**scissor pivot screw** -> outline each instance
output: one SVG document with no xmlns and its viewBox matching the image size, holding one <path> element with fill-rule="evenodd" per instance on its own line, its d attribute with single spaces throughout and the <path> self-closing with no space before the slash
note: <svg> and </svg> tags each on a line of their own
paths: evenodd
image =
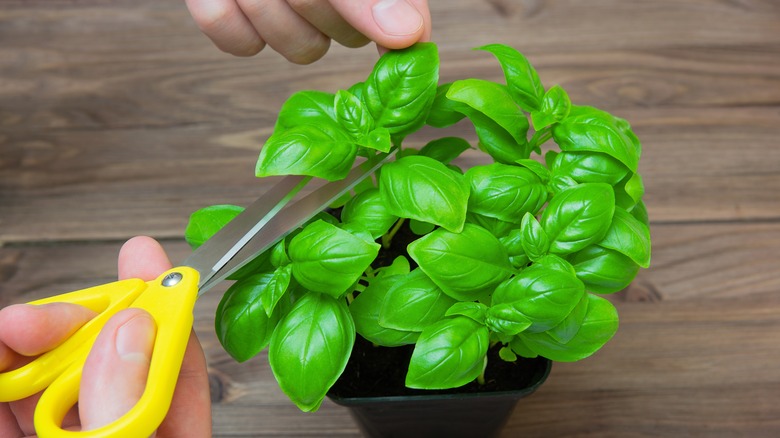
<svg viewBox="0 0 780 438">
<path fill-rule="evenodd" d="M 164 277 L 161 283 L 164 287 L 171 287 L 176 285 L 183 279 L 183 275 L 178 272 L 172 272 Z"/>
</svg>

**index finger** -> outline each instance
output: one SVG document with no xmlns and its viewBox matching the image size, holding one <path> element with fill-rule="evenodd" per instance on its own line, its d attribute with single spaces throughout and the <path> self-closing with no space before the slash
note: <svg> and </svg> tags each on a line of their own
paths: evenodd
<svg viewBox="0 0 780 438">
<path fill-rule="evenodd" d="M 0 350 L 0 363 L 8 358 L 9 354 L 8 349 L 24 356 L 36 356 L 57 347 L 83 325 L 95 316 L 94 312 L 82 306 L 70 303 L 51 303 L 39 305 L 20 304 L 9 306 L 0 310 L 0 343 L 5 347 L 6 351 Z"/>
<path fill-rule="evenodd" d="M 139 236 L 130 239 L 123 245 L 119 253 L 118 260 L 118 275 L 120 280 L 131 278 L 137 278 L 147 281 L 153 280 L 163 272 L 173 267 L 165 251 L 157 241 L 149 237 L 143 236 Z"/>
</svg>

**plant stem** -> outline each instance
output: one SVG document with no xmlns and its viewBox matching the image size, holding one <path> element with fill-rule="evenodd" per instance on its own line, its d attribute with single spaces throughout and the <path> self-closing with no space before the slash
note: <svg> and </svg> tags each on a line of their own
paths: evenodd
<svg viewBox="0 0 780 438">
<path fill-rule="evenodd" d="M 406 220 L 405 218 L 400 218 L 395 224 L 392 229 L 382 236 L 382 247 L 385 249 L 389 248 L 391 244 L 393 238 L 398 231 Z"/>
<path fill-rule="evenodd" d="M 484 360 L 482 370 L 478 377 L 477 376 L 477 381 L 479 385 L 484 385 L 486 382 L 485 376 L 485 372 L 487 367 L 487 362 L 488 360 L 487 355 L 484 358 Z"/>
<path fill-rule="evenodd" d="M 539 149 L 541 145 L 551 139 L 552 137 L 551 127 L 545 127 L 539 131 L 535 132 L 530 141 L 529 142 L 531 150 Z"/>
</svg>

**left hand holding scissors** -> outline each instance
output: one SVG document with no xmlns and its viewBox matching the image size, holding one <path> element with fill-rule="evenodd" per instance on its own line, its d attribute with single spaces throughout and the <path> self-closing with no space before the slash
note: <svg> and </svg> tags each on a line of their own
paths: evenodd
<svg viewBox="0 0 780 438">
<path fill-rule="evenodd" d="M 150 355 L 156 329 L 153 320 L 141 309 L 128 309 L 112 317 L 102 331 L 86 364 L 78 406 L 67 415 L 64 426 L 76 430 L 94 429 L 114 421 L 136 404 L 146 384 Z M 52 348 L 93 317 L 94 313 L 83 307 L 67 303 L 56 303 L 37 308 L 25 305 L 9 307 L 0 311 L 0 371 L 11 369 L 25 362 L 27 356 L 34 356 Z M 170 411 L 156 434 L 158 438 L 173 437 L 211 437 L 210 397 L 205 360 L 197 339 L 192 335 L 188 344 Z M 134 278 L 152 280 L 171 266 L 162 248 L 150 238 L 134 238 L 122 248 L 119 258 L 119 279 Z M 38 395 L 14 402 L 0 404 L 0 437 L 34 436 L 33 417 Z"/>
</svg>

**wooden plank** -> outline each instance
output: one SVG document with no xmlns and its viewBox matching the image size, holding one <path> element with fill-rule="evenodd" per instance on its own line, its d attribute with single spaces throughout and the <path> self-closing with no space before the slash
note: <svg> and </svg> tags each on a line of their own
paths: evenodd
<svg viewBox="0 0 780 438">
<path fill-rule="evenodd" d="M 336 46 L 323 61 L 304 67 L 291 65 L 271 53 L 263 53 L 261 61 L 225 57 L 212 48 L 195 30 L 182 9 L 125 8 L 120 15 L 111 8 L 84 11 L 77 7 L 40 15 L 35 8 L 19 11 L 0 11 L 0 23 L 6 31 L 0 64 L 4 81 L 0 86 L 2 125 L 18 129 L 154 127 L 198 123 L 225 123 L 253 120 L 274 114 L 290 92 L 310 88 L 332 91 L 363 79 L 376 58 L 373 49 L 349 50 Z M 711 39 L 693 39 L 686 45 L 669 46 L 670 37 L 661 34 L 642 43 L 621 39 L 621 47 L 582 48 L 574 44 L 558 44 L 546 35 L 529 40 L 520 33 L 521 26 L 510 26 L 497 32 L 470 33 L 486 40 L 466 40 L 467 47 L 458 43 L 470 32 L 458 32 L 459 38 L 439 38 L 444 81 L 469 76 L 500 77 L 494 61 L 486 54 L 475 54 L 468 49 L 491 42 L 506 42 L 527 53 L 547 82 L 564 84 L 576 101 L 614 109 L 624 106 L 745 106 L 777 103 L 778 92 L 777 30 L 762 32 L 768 37 L 762 44 L 736 38 L 725 43 Z M 19 21 L 40 30 L 31 34 Z M 493 25 L 488 16 L 474 22 Z M 143 34 L 128 48 L 127 40 Z M 118 15 L 123 16 L 121 25 L 114 23 Z M 579 28 L 566 29 L 574 35 Z M 77 31 L 85 26 L 90 32 Z M 553 42 L 551 48 L 541 42 Z"/>
</svg>

